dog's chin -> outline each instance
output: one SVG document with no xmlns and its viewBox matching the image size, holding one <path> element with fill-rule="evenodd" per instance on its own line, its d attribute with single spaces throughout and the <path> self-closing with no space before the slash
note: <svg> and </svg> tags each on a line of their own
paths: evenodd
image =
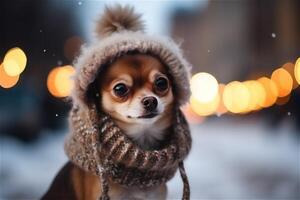
<svg viewBox="0 0 300 200">
<path fill-rule="evenodd" d="M 151 124 L 155 123 L 158 119 L 158 116 L 154 116 L 156 117 L 148 118 L 150 117 L 146 118 L 138 118 L 132 119 L 132 122 L 136 124 Z"/>
<path fill-rule="evenodd" d="M 161 114 L 157 113 L 149 113 L 147 114 L 142 114 L 137 116 L 133 116 L 129 115 L 123 116 L 123 115 L 119 117 L 119 120 L 125 122 L 125 123 L 136 124 L 152 124 L 156 122 L 161 116 Z"/>
</svg>

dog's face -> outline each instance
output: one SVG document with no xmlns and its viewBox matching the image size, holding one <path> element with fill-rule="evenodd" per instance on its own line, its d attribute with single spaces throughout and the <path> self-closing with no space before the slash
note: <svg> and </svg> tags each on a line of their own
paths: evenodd
<svg viewBox="0 0 300 200">
<path fill-rule="evenodd" d="M 174 99 L 172 90 L 171 81 L 167 75 L 165 67 L 159 60 L 152 56 L 140 54 L 134 55 L 126 55 L 118 59 L 109 67 L 103 76 L 100 81 L 101 106 L 104 111 L 109 114 L 115 119 L 125 123 L 138 124 L 152 124 L 163 118 L 170 118 Z"/>
</svg>

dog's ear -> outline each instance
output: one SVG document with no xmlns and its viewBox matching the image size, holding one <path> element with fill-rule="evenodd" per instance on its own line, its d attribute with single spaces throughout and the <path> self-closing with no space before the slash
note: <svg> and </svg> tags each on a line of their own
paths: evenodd
<svg viewBox="0 0 300 200">
<path fill-rule="evenodd" d="M 99 81 L 100 81 L 98 77 L 97 77 L 94 82 L 90 84 L 87 90 L 86 95 L 87 104 L 94 104 L 98 110 L 98 111 L 100 110 L 101 100 L 101 96 L 100 92 L 101 88 L 99 88 Z"/>
<path fill-rule="evenodd" d="M 100 67 L 97 73 L 97 75 L 94 81 L 89 85 L 86 93 L 85 94 L 86 100 L 88 104 L 92 104 L 91 103 L 95 104 L 97 108 L 101 105 L 101 84 L 102 84 L 101 80 L 104 80 L 100 78 L 104 76 L 109 66 L 111 65 L 112 61 L 111 59 L 109 62 Z"/>
<path fill-rule="evenodd" d="M 115 32 L 128 31 L 144 31 L 144 23 L 141 19 L 141 15 L 134 12 L 134 8 L 130 6 L 122 6 L 118 4 L 111 7 L 106 6 L 105 10 L 103 14 L 97 22 L 95 31 L 98 38 L 99 37 L 100 38 L 108 36 Z"/>
</svg>

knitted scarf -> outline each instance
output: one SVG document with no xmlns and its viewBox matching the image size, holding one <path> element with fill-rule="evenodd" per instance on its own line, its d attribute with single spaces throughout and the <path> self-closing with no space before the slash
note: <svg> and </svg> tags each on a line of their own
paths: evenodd
<svg viewBox="0 0 300 200">
<path fill-rule="evenodd" d="M 109 115 L 100 112 L 92 105 L 88 110 L 74 106 L 70 113 L 70 121 L 71 131 L 65 142 L 65 151 L 70 160 L 76 165 L 84 170 L 100 176 L 102 196 L 99 198 L 105 200 L 109 199 L 108 192 L 109 188 L 107 180 L 109 179 L 126 187 L 131 187 L 146 188 L 156 186 L 165 183 L 173 177 L 178 167 L 183 181 L 183 194 L 182 199 L 187 200 L 190 194 L 189 185 L 183 163 L 184 158 L 186 157 L 191 147 L 191 138 L 189 128 L 185 119 L 180 110 L 175 111 L 175 115 L 171 133 L 168 139 L 162 148 L 153 150 L 144 150 L 132 141 L 114 122 Z"/>
</svg>

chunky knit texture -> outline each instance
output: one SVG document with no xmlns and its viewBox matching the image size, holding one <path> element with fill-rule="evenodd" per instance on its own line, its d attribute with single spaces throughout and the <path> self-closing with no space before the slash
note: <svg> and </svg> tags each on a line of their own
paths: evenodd
<svg viewBox="0 0 300 200">
<path fill-rule="evenodd" d="M 168 141 L 161 149 L 151 150 L 144 150 L 132 141 L 114 122 L 109 116 L 103 113 L 97 113 L 96 109 L 92 108 L 86 113 L 78 108 L 73 108 L 70 117 L 70 121 L 72 128 L 72 133 L 66 141 L 65 146 L 65 150 L 70 160 L 78 166 L 85 170 L 101 176 L 108 176 L 115 182 L 128 187 L 133 187 L 146 188 L 160 185 L 173 177 L 179 165 L 183 165 L 182 162 L 189 152 L 191 145 L 191 139 L 189 129 L 185 119 L 180 111 L 176 112 L 174 121 L 172 131 L 169 135 Z M 189 193 L 187 184 L 185 187 L 185 197 Z M 103 188 L 102 191 L 106 191 L 102 194 L 106 196 L 107 189 Z M 101 181 L 105 181 L 106 177 L 101 177 Z M 185 177 L 185 172 L 183 171 L 180 173 Z M 104 182 L 103 186 L 107 185 Z"/>
<path fill-rule="evenodd" d="M 109 199 L 108 193 L 109 189 L 107 181 L 109 179 L 124 186 L 145 188 L 159 185 L 164 183 L 173 177 L 177 169 L 179 169 L 184 185 L 183 199 L 189 199 L 189 186 L 187 176 L 184 169 L 183 162 L 189 151 L 191 146 L 191 139 L 189 129 L 187 123 L 182 114 L 179 107 L 187 102 L 190 96 L 189 83 L 191 65 L 184 59 L 181 51 L 178 45 L 168 38 L 146 35 L 143 31 L 143 23 L 140 19 L 140 16 L 134 13 L 132 8 L 118 6 L 114 8 L 107 8 L 104 14 L 98 23 L 97 29 L 97 33 L 101 40 L 96 40 L 92 45 L 83 47 L 81 53 L 74 64 L 77 70 L 74 79 L 74 87 L 71 97 L 73 103 L 73 107 L 70 114 L 70 126 L 71 130 L 66 139 L 65 146 L 65 151 L 70 160 L 75 164 L 84 170 L 96 174 L 100 177 L 102 195 L 100 199 Z M 109 115 L 102 112 L 101 108 L 96 108 L 96 104 L 93 98 L 91 98 L 91 86 L 97 77 L 104 75 L 102 71 L 121 56 L 132 52 L 152 55 L 159 59 L 166 67 L 172 81 L 173 92 L 175 97 L 175 106 L 172 130 L 166 142 L 161 149 L 144 150 L 132 141 L 114 122 Z"/>
</svg>

